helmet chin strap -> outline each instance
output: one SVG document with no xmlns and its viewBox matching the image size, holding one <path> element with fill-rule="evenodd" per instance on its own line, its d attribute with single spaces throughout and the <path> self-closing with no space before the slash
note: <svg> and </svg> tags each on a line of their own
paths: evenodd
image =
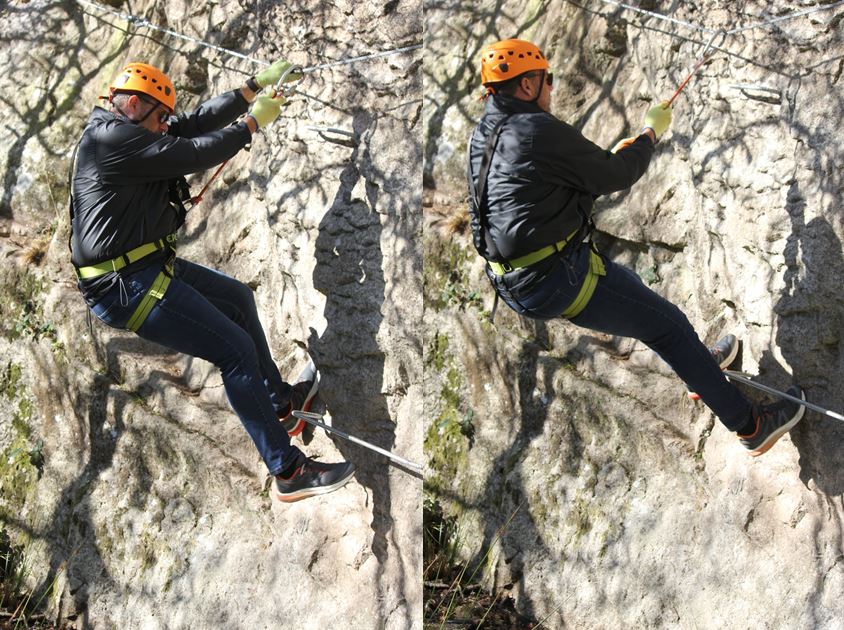
<svg viewBox="0 0 844 630">
<path fill-rule="evenodd" d="M 538 90 L 536 96 L 529 102 L 536 103 L 541 95 L 545 81 L 546 71 L 541 69 L 542 74 L 540 76 L 540 81 Z"/>
</svg>

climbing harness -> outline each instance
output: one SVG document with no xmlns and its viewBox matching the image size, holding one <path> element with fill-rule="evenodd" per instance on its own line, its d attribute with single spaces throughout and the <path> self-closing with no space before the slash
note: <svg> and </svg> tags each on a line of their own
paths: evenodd
<svg viewBox="0 0 844 630">
<path fill-rule="evenodd" d="M 317 413 L 294 410 L 291 415 L 314 426 L 319 427 L 348 441 L 380 454 L 422 476 L 423 466 L 403 458 L 388 451 L 354 436 L 346 433 L 322 422 L 323 416 Z"/>
<path fill-rule="evenodd" d="M 76 268 L 77 277 L 81 280 L 85 280 L 98 277 L 111 272 L 117 272 L 129 265 L 136 262 L 149 255 L 166 248 L 170 249 L 174 251 L 174 245 L 176 241 L 176 234 L 170 234 L 165 237 L 156 241 L 144 244 L 131 250 L 125 254 L 112 259 L 88 266 Z"/>
<path fill-rule="evenodd" d="M 154 242 L 145 244 L 131 250 L 125 254 L 110 260 L 76 269 L 77 277 L 81 280 L 92 279 L 113 272 L 118 272 L 127 266 L 161 250 L 167 249 L 169 254 L 162 270 L 155 279 L 128 321 L 125 328 L 135 333 L 144 322 L 157 301 L 163 299 L 173 275 L 173 262 L 175 258 L 175 245 L 177 238 L 175 232 Z"/>
<path fill-rule="evenodd" d="M 165 266 L 163 270 L 159 273 L 135 310 L 126 325 L 127 330 L 135 332 L 140 328 L 155 305 L 157 301 L 162 300 L 169 286 L 173 274 L 172 257 Z"/>
<path fill-rule="evenodd" d="M 839 421 L 844 421 L 844 415 L 826 409 L 802 399 L 757 382 L 751 380 L 750 375 L 740 372 L 725 370 L 725 373 L 729 380 L 743 383 L 759 390 L 786 400 L 796 403 L 821 414 Z"/>
</svg>

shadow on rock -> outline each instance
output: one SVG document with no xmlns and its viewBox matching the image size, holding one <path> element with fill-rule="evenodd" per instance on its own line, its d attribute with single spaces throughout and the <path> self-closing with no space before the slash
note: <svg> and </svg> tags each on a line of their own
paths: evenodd
<svg viewBox="0 0 844 630">
<path fill-rule="evenodd" d="M 316 263 L 313 276 L 314 287 L 326 296 L 325 317 L 328 325 L 320 337 L 313 330 L 309 342 L 309 349 L 322 375 L 320 395 L 331 414 L 334 426 L 389 451 L 395 445 L 395 429 L 383 391 L 384 355 L 378 343 L 378 335 L 382 320 L 381 310 L 385 297 L 385 280 L 382 268 L 383 254 L 380 247 L 381 225 L 379 214 L 374 210 L 378 195 L 377 187 L 366 184 L 367 199 L 354 198 L 353 192 L 364 175 L 360 148 L 356 148 L 339 177 L 339 186 L 332 202 L 321 222 L 315 248 Z M 351 443 L 335 438 L 335 443 L 345 458 L 356 464 L 356 480 L 372 492 L 372 551 L 379 564 L 379 591 L 385 595 L 390 585 L 383 583 L 384 571 L 389 555 L 393 525 L 388 463 L 385 459 Z M 353 124 L 356 134 L 365 139 L 375 121 L 369 113 L 356 112 Z"/>
<path fill-rule="evenodd" d="M 776 341 L 796 380 L 805 389 L 807 399 L 827 409 L 841 413 L 844 408 L 844 392 L 841 387 L 842 352 L 841 335 L 844 328 L 844 297 L 841 292 L 840 278 L 844 276 L 844 261 L 841 242 L 826 219 L 817 216 L 805 223 L 805 199 L 794 182 L 790 187 L 786 206 L 793 227 L 784 251 L 787 268 L 785 274 L 785 290 L 773 309 L 778 317 Z M 830 497 L 844 495 L 844 470 L 840 464 L 844 448 L 844 423 L 808 410 L 805 417 L 789 435 L 800 453 L 800 478 L 807 486 L 811 480 L 816 489 Z M 759 365 L 764 371 L 772 368 L 777 362 L 769 355 Z"/>
</svg>

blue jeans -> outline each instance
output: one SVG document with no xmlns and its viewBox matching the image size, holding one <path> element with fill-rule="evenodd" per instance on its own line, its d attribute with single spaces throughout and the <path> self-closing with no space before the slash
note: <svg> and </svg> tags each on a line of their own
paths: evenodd
<svg viewBox="0 0 844 630">
<path fill-rule="evenodd" d="M 273 360 L 258 315 L 253 293 L 248 286 L 217 271 L 177 258 L 174 265 L 173 277 L 163 299 L 157 302 L 137 332 L 140 337 L 183 353 L 209 361 L 220 369 L 228 400 L 252 439 L 271 474 L 277 475 L 303 455 L 291 443 L 286 431 L 279 421 L 278 414 L 287 410 L 292 389 L 282 378 Z M 161 269 L 155 265 L 123 277 L 123 287 L 118 283 L 92 309 L 95 315 L 110 327 L 123 328 Z"/>
<path fill-rule="evenodd" d="M 716 415 L 731 432 L 741 429 L 750 418 L 751 404 L 725 377 L 719 366 L 697 335 L 683 312 L 676 306 L 647 287 L 633 271 L 602 256 L 607 274 L 599 279 L 594 294 L 584 310 L 570 321 L 577 326 L 613 335 L 637 339 L 656 352 Z M 588 247 L 582 247 L 565 261 L 552 259 L 510 281 L 506 276 L 492 281 L 505 303 L 528 318 L 547 319 L 559 316 L 576 297 L 588 265 Z"/>
</svg>

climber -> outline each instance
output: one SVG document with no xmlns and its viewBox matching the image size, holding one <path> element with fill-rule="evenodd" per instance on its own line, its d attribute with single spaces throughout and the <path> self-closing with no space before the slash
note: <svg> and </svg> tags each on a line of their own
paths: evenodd
<svg viewBox="0 0 844 630">
<path fill-rule="evenodd" d="M 292 416 L 292 410 L 307 410 L 318 388 L 318 373 L 311 362 L 293 386 L 284 382 L 273 360 L 258 314 L 252 290 L 244 284 L 221 273 L 175 256 L 175 233 L 185 220 L 185 201 L 189 196 L 184 175 L 207 169 L 232 157 L 251 141 L 251 136 L 277 118 L 284 98 L 256 94 L 263 88 L 275 84 L 290 64 L 281 59 L 247 81 L 241 88 L 208 100 L 191 113 L 175 114 L 176 92 L 171 80 L 158 69 L 145 63 L 128 63 L 110 84 L 106 109 L 95 106 L 79 141 L 71 192 L 71 258 L 78 275 L 78 286 L 90 310 L 108 326 L 128 329 L 145 339 L 214 363 L 220 370 L 228 399 L 274 478 L 272 494 L 286 503 L 335 490 L 350 481 L 355 469 L 350 462 L 328 464 L 309 459 L 289 439 L 302 430 L 303 423 Z"/>
<path fill-rule="evenodd" d="M 629 188 L 642 176 L 650 162 L 657 141 L 669 127 L 673 111 L 664 103 L 649 108 L 640 135 L 623 140 L 611 151 L 604 150 L 550 113 L 553 77 L 547 60 L 538 47 L 528 41 L 509 39 L 486 46 L 481 53 L 481 80 L 485 88 L 485 111 L 470 140 L 467 172 L 471 199 L 470 220 L 476 250 L 488 261 L 485 270 L 498 298 L 518 313 L 535 319 L 566 318 L 579 327 L 640 340 L 656 352 L 738 438 L 753 457 L 763 454 L 802 418 L 804 407 L 787 401 L 761 406 L 752 405 L 721 373 L 736 356 L 738 341 L 731 335 L 719 341 L 711 351 L 704 346 L 680 309 L 645 286 L 635 273 L 599 254 L 591 241 L 593 203 L 596 197 Z M 806 399 L 801 389 L 793 385 L 788 393 Z"/>
</svg>

